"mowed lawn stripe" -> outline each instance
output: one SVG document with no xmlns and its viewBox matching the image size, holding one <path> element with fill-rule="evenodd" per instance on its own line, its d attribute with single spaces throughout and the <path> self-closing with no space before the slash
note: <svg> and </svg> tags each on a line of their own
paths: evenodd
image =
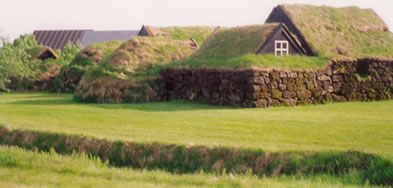
<svg viewBox="0 0 393 188">
<path fill-rule="evenodd" d="M 0 94 L 0 124 L 8 125 L 14 128 L 20 128 L 91 136 L 116 140 L 126 140 L 142 142 L 160 142 L 180 144 L 209 145 L 217 145 L 235 147 L 261 148 L 267 151 L 292 151 L 355 150 L 393 156 L 393 115 L 393 101 L 339 103 L 323 105 L 312 105 L 293 107 L 280 107 L 264 109 L 252 109 L 219 107 L 181 101 L 137 104 L 82 104 L 73 102 L 70 94 L 33 93 L 16 93 Z"/>
</svg>

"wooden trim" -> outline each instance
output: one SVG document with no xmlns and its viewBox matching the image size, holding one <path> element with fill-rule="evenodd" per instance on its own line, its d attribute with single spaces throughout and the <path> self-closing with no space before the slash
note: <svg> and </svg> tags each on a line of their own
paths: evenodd
<svg viewBox="0 0 393 188">
<path fill-rule="evenodd" d="M 279 56 L 277 54 L 278 50 L 280 52 L 280 56 L 283 56 L 283 52 L 287 52 L 286 53 L 285 55 L 289 55 L 289 44 L 288 40 L 275 40 L 274 43 L 274 52 L 275 56 Z M 280 44 L 280 48 L 277 48 L 277 44 Z M 283 48 L 283 44 L 286 44 L 286 48 Z"/>
<path fill-rule="evenodd" d="M 256 52 L 256 54 L 259 54 L 272 39 L 272 38 L 277 31 L 281 29 L 280 28 L 281 24 L 277 26 L 270 35 L 264 42 L 261 46 Z"/>
<path fill-rule="evenodd" d="M 273 23 L 278 22 L 283 23 L 287 25 L 291 31 L 291 33 L 294 33 L 299 39 L 301 44 L 300 46 L 305 50 L 306 54 L 310 56 L 314 56 L 315 54 L 313 50 L 311 49 L 302 32 L 298 29 L 294 23 L 282 7 L 282 5 L 277 5 L 272 11 L 266 20 L 265 23 Z"/>
<path fill-rule="evenodd" d="M 306 55 L 307 53 L 305 49 L 303 48 L 302 47 L 293 37 L 290 33 L 291 33 L 285 26 L 284 24 L 283 27 L 284 34 L 291 43 L 295 47 L 297 51 L 303 55 Z"/>
<path fill-rule="evenodd" d="M 282 23 L 280 23 L 273 31 L 270 35 L 256 52 L 256 54 L 259 54 L 266 46 L 266 45 L 270 43 L 273 37 L 278 31 L 282 29 L 284 32 L 284 34 L 290 44 L 292 44 L 301 55 L 303 55 L 307 54 L 305 50 L 302 47 L 301 49 L 301 45 L 297 43 L 295 39 L 290 35 L 290 31 L 286 29 L 285 25 Z M 289 50 L 288 53 L 289 55 Z"/>
</svg>

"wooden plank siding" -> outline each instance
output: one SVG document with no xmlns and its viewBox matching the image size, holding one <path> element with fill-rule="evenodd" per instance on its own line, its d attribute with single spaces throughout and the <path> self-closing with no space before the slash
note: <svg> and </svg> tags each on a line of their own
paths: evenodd
<svg viewBox="0 0 393 188">
<path fill-rule="evenodd" d="M 286 14 L 283 9 L 279 6 L 278 6 L 274 8 L 266 20 L 265 23 L 284 23 L 291 33 L 295 34 L 300 42 L 302 47 L 305 49 L 306 53 L 306 55 L 312 56 L 315 55 L 314 53 L 309 46 L 301 32 L 297 28 L 291 20 Z"/>
<path fill-rule="evenodd" d="M 278 40 L 283 40 L 288 41 L 288 48 L 289 50 L 288 55 L 305 55 L 306 51 L 303 49 L 301 47 L 297 42 L 292 36 L 288 30 L 287 30 L 283 24 L 280 24 L 280 25 L 276 27 L 272 33 L 264 42 L 261 47 L 257 50 L 256 54 L 275 54 L 275 41 Z"/>
</svg>

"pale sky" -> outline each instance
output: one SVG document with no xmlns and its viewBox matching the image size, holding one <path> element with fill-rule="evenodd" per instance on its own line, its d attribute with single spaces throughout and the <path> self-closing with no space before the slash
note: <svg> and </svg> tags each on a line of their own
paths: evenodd
<svg viewBox="0 0 393 188">
<path fill-rule="evenodd" d="M 49 0 L 1 0 L 0 19 L 0 35 L 9 37 L 13 39 L 24 33 L 31 33 L 35 30 L 50 29 L 83 29 L 106 30 L 136 30 L 140 28 L 142 24 L 156 26 L 239 26 L 257 24 L 263 24 L 270 12 L 276 5 L 285 3 L 290 4 L 296 3 L 318 5 L 327 5 L 337 7 L 349 6 L 354 5 L 363 8 L 372 8 L 385 22 L 389 27 L 393 31 L 393 0 L 269 0 L 160 0 Z"/>
</svg>

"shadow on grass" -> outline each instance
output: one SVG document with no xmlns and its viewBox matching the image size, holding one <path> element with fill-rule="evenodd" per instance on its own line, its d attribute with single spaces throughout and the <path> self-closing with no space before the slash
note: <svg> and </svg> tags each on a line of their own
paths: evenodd
<svg viewBox="0 0 393 188">
<path fill-rule="evenodd" d="M 89 105 L 105 109 L 125 109 L 141 111 L 156 112 L 180 111 L 189 111 L 210 110 L 218 110 L 231 109 L 235 109 L 237 108 L 230 107 L 216 106 L 185 101 L 167 101 L 163 102 L 142 103 L 132 104 L 91 104 Z"/>
<path fill-rule="evenodd" d="M 9 104 L 26 105 L 57 105 L 74 104 L 78 104 L 73 101 L 69 99 L 39 99 L 35 100 L 31 99 L 33 100 L 20 100 L 8 103 Z"/>
<path fill-rule="evenodd" d="M 15 100 L 7 104 L 22 105 L 82 105 L 88 107 L 94 107 L 103 109 L 114 110 L 118 109 L 125 110 L 132 110 L 154 112 L 182 111 L 214 110 L 229 109 L 236 109 L 238 108 L 231 107 L 217 106 L 204 104 L 200 104 L 195 102 L 184 101 L 180 100 L 176 101 L 154 102 L 150 103 L 134 103 L 126 104 L 122 103 L 110 104 L 84 103 L 80 103 L 73 101 L 71 95 L 63 95 L 46 93 L 42 93 L 42 95 L 37 95 L 37 93 L 31 93 L 35 95 L 33 96 L 28 94 L 20 100 Z M 21 100 L 26 99 L 28 100 Z"/>
</svg>

